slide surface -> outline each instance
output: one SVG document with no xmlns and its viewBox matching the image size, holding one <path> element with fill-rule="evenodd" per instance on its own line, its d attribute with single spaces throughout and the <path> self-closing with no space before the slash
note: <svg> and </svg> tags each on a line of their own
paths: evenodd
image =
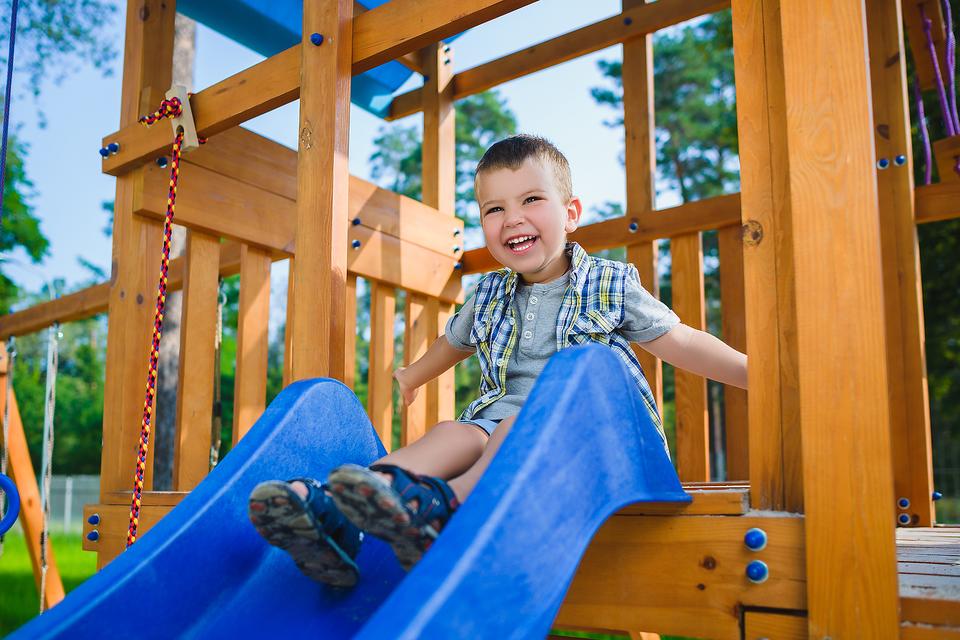
<svg viewBox="0 0 960 640">
<path fill-rule="evenodd" d="M 140 636 L 144 638 L 247 637 L 263 633 L 285 638 L 544 638 L 584 551 L 601 522 L 624 505 L 641 501 L 687 501 L 658 434 L 617 357 L 605 347 L 589 346 L 562 351 L 551 359 L 500 452 L 474 492 L 421 563 L 406 576 L 385 544 L 368 535 L 358 559 L 362 576 L 357 588 L 339 593 L 302 577 L 287 554 L 264 543 L 246 519 L 247 495 L 262 480 L 308 475 L 322 477 L 341 463 L 369 464 L 384 452 L 356 396 L 339 382 L 324 379 L 294 383 L 282 392 L 236 448 L 170 514 L 100 572 L 69 594 L 62 603 L 19 629 L 10 638 L 91 638 Z"/>
</svg>

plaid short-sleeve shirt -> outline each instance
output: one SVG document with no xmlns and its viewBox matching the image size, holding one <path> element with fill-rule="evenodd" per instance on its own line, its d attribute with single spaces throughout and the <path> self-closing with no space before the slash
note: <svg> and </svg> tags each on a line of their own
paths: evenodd
<svg viewBox="0 0 960 640">
<path fill-rule="evenodd" d="M 569 283 L 563 295 L 556 328 L 557 352 L 567 347 L 594 342 L 609 346 L 622 360 L 638 389 L 651 418 L 663 437 L 663 428 L 654 397 L 640 365 L 628 342 L 617 330 L 624 322 L 624 294 L 627 277 L 635 267 L 624 263 L 592 257 L 577 243 L 568 243 L 567 248 L 572 264 Z M 470 419 L 480 410 L 504 396 L 506 392 L 507 368 L 518 339 L 519 327 L 512 303 L 519 275 L 510 269 L 502 269 L 486 275 L 479 283 L 474 294 L 474 319 L 471 331 L 471 340 L 476 346 L 481 373 L 480 394 L 461 414 L 460 420 Z"/>
</svg>

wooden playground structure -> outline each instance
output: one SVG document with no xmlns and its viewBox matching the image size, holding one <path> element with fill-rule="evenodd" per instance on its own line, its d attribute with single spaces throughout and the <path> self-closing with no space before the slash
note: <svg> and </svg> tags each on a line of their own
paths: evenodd
<svg viewBox="0 0 960 640">
<path fill-rule="evenodd" d="M 363 12 L 348 0 L 304 2 L 303 42 L 201 91 L 190 100 L 198 132 L 210 141 L 184 156 L 175 222 L 187 228 L 186 254 L 170 264 L 171 288 L 184 290 L 173 492 L 144 491 L 140 527 L 147 531 L 209 472 L 218 278 L 241 274 L 233 440 L 241 438 L 265 408 L 270 268 L 274 261 L 291 260 L 283 382 L 328 375 L 353 386 L 357 277 L 371 283 L 369 416 L 389 447 L 393 411 L 402 411 L 403 442 L 414 441 L 431 424 L 454 417 L 453 371 L 431 384 L 410 408 L 392 406 L 393 335 L 398 289 L 406 292 L 404 359 L 408 363 L 426 350 L 464 295 L 460 277 L 496 267 L 486 249 L 463 251 L 463 223 L 454 216 L 454 100 L 622 42 L 627 199 L 626 216 L 583 227 L 572 236 L 589 251 L 625 246 L 645 285 L 655 293 L 659 239 L 670 239 L 674 309 L 686 324 L 705 330 L 702 231 L 719 231 L 723 339 L 750 356 L 750 393 L 725 389 L 727 482 L 711 482 L 706 380 L 676 370 L 676 465 L 693 501 L 690 505 L 635 505 L 612 517 L 593 539 L 556 621 L 557 628 L 716 638 L 960 638 L 959 528 L 935 527 L 931 452 L 916 225 L 960 217 L 960 177 L 951 169 L 960 149 L 960 136 L 937 144 L 941 183 L 914 187 L 906 74 L 906 31 L 924 88 L 933 87 L 917 6 L 924 5 L 942 53 L 944 25 L 938 0 L 840 0 L 623 0 L 623 13 L 453 75 L 452 48 L 441 40 L 528 4 L 533 0 L 396 0 Z M 85 531 L 84 548 L 98 553 L 100 567 L 124 549 L 152 323 L 168 172 L 154 161 L 169 152 L 170 128 L 138 125 L 137 116 L 154 110 L 171 84 L 175 0 L 128 0 L 120 129 L 103 139 L 120 149 L 103 160 L 103 171 L 117 177 L 111 281 L 1 318 L 0 337 L 16 336 L 107 311 L 109 317 L 100 503 L 85 508 Z M 654 208 L 653 32 L 732 5 L 742 192 L 660 210 Z M 393 99 L 391 118 L 423 112 L 423 197 L 420 203 L 348 175 L 350 77 L 395 58 L 424 75 L 424 87 Z M 16 406 L 10 407 L 12 473 L 23 495 L 25 531 L 32 540 L 39 526 L 35 487 Z M 238 127 L 249 119 L 299 98 L 299 152 Z M 661 364 L 638 349 L 645 372 L 662 406 Z M 755 526 L 768 533 L 767 548 L 754 552 L 744 545 L 744 533 Z M 753 559 L 767 563 L 770 578 L 755 585 L 743 573 Z M 54 605 L 64 593 L 51 573 L 44 599 Z"/>
</svg>

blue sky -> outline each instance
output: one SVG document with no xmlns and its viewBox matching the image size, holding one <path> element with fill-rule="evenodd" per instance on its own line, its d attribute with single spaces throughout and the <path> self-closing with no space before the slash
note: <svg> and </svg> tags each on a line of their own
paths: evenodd
<svg viewBox="0 0 960 640">
<path fill-rule="evenodd" d="M 114 198 L 114 178 L 100 173 L 100 138 L 118 128 L 121 60 L 117 60 L 111 77 L 85 67 L 59 85 L 44 85 L 39 104 L 49 121 L 46 128 L 38 127 L 37 105 L 31 97 L 16 98 L 11 107 L 11 122 L 18 125 L 18 136 L 29 144 L 26 170 L 36 189 L 31 201 L 45 235 L 51 240 L 50 254 L 39 266 L 10 266 L 9 274 L 29 290 L 37 290 L 45 279 L 64 278 L 69 285 L 89 277 L 77 262 L 78 256 L 109 270 L 111 242 L 102 232 L 107 220 L 100 203 Z M 609 200 L 623 202 L 625 195 L 625 175 L 618 158 L 622 145 L 622 130 L 606 128 L 603 124 L 613 113 L 596 105 L 590 96 L 589 88 L 603 84 L 596 61 L 620 57 L 619 45 L 502 85 L 499 89 L 518 118 L 520 130 L 550 137 L 570 159 L 576 189 L 587 209 Z M 619 13 L 619 0 L 542 0 L 468 32 L 454 42 L 456 72 Z M 199 25 L 194 90 L 200 90 L 259 61 L 262 57 Z M 368 160 L 373 150 L 372 141 L 384 122 L 355 107 L 351 114 L 350 166 L 352 174 L 369 179 Z M 291 147 L 295 145 L 298 103 L 293 103 L 246 123 L 247 127 Z M 119 12 L 110 28 L 122 46 L 125 2 L 117 2 Z M 406 125 L 423 121 L 417 114 L 400 122 Z M 285 279 L 278 272 L 275 282 L 285 290 Z M 18 263 L 27 263 L 24 253 L 12 256 Z M 413 77 L 407 89 L 420 83 Z"/>
</svg>

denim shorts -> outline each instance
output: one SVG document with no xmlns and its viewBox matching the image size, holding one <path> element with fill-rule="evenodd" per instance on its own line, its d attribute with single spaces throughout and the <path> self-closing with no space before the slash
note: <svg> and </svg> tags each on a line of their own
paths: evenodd
<svg viewBox="0 0 960 640">
<path fill-rule="evenodd" d="M 473 425 L 478 427 L 490 436 L 501 421 L 501 419 L 493 420 L 478 418 L 474 419 L 462 420 L 461 423 Z"/>
</svg>

